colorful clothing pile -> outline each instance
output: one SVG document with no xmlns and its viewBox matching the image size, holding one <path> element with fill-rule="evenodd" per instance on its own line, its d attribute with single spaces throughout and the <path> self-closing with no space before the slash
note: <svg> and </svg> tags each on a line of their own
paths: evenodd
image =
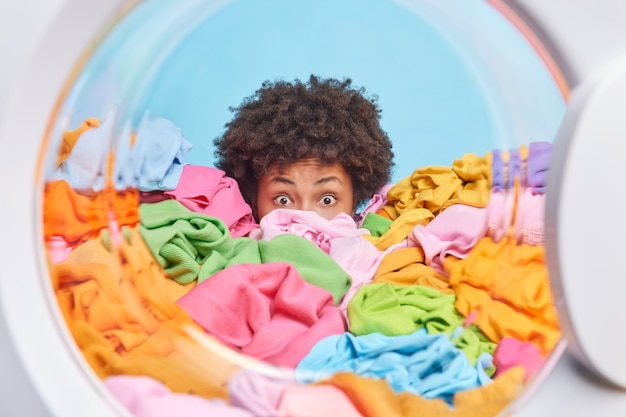
<svg viewBox="0 0 626 417">
<path fill-rule="evenodd" d="M 274 415 L 408 416 L 495 415 L 517 397 L 558 343 L 560 331 L 546 269 L 543 246 L 543 204 L 551 144 L 533 143 L 508 152 L 494 151 L 482 157 L 467 154 L 448 167 L 424 167 L 376 194 L 356 219 L 342 214 L 329 221 L 309 212 L 274 210 L 257 225 L 235 182 L 216 169 L 183 163 L 189 144 L 168 120 L 145 118 L 134 135 L 125 130 L 116 155 L 111 155 L 101 138 L 111 137 L 111 123 L 92 119 L 65 135 L 60 155 L 44 194 L 44 230 L 53 287 L 68 328 L 90 366 L 119 401 L 137 416 L 216 413 L 231 416 Z"/>
</svg>

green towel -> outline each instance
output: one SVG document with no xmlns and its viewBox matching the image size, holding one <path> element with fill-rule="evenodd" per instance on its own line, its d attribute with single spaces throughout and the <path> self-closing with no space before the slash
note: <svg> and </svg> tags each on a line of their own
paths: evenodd
<svg viewBox="0 0 626 417">
<path fill-rule="evenodd" d="M 458 312 L 454 306 L 456 296 L 452 293 L 445 294 L 435 288 L 424 286 L 395 286 L 390 283 L 373 283 L 362 286 L 356 293 L 348 305 L 347 311 L 350 324 L 350 332 L 356 335 L 361 335 L 378 332 L 388 336 L 404 335 L 412 333 L 421 328 L 425 328 L 429 334 L 446 333 L 457 347 L 464 351 L 473 365 L 477 359 L 484 351 L 493 354 L 496 344 L 488 340 L 476 326 L 463 327 L 464 317 Z"/>
<path fill-rule="evenodd" d="M 367 229 L 373 237 L 379 237 L 383 235 L 390 227 L 393 221 L 383 216 L 371 212 L 366 214 L 366 216 L 361 226 L 361 228 Z"/>
<path fill-rule="evenodd" d="M 351 286 L 351 278 L 332 258 L 308 240 L 299 236 L 286 234 L 280 235 L 269 241 L 258 241 L 245 237 L 233 238 L 225 224 L 219 219 L 191 211 L 175 200 L 166 200 L 155 203 L 145 203 L 140 205 L 140 232 L 147 245 L 159 263 L 172 279 L 183 285 L 195 281 L 201 282 L 228 266 L 238 264 L 257 264 L 273 262 L 285 262 L 293 265 L 306 282 L 330 291 L 337 305 Z"/>
</svg>

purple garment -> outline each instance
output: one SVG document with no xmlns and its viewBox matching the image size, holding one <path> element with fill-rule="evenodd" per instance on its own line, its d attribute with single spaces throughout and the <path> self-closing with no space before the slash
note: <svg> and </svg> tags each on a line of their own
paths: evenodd
<svg viewBox="0 0 626 417">
<path fill-rule="evenodd" d="M 534 142 L 529 144 L 529 152 L 527 162 L 527 184 L 535 193 L 544 194 L 547 181 L 548 173 L 552 155 L 552 144 L 548 142 Z"/>
<path fill-rule="evenodd" d="M 526 184 L 526 176 L 524 172 L 523 162 L 520 153 L 519 149 L 511 149 L 510 154 L 509 167 L 508 184 L 507 188 L 513 188 L 515 183 L 515 179 L 518 178 L 520 179 L 520 184 L 523 188 Z"/>
<path fill-rule="evenodd" d="M 502 190 L 507 187 L 506 168 L 504 162 L 502 158 L 502 152 L 497 149 L 493 151 L 492 166 L 492 188 L 496 190 Z"/>
</svg>

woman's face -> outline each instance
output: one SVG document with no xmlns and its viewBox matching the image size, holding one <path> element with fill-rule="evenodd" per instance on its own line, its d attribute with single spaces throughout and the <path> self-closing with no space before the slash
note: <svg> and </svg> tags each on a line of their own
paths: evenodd
<svg viewBox="0 0 626 417">
<path fill-rule="evenodd" d="M 300 160 L 288 166 L 281 174 L 276 166 L 259 179 L 257 195 L 257 215 L 259 220 L 273 210 L 280 208 L 314 211 L 326 219 L 331 219 L 340 213 L 354 214 L 352 180 L 344 168 L 338 163 L 331 165 L 322 165 L 319 160 L 312 158 Z"/>
</svg>

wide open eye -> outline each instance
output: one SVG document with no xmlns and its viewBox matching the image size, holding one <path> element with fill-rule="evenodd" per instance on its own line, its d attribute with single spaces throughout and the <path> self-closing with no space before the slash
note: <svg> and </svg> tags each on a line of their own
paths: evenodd
<svg viewBox="0 0 626 417">
<path fill-rule="evenodd" d="M 321 206 L 328 207 L 335 205 L 337 202 L 337 198 L 332 195 L 324 195 L 319 201 L 319 203 Z"/>
<path fill-rule="evenodd" d="M 288 195 L 280 195 L 276 197 L 275 197 L 273 201 L 275 205 L 286 206 L 292 204 L 293 204 L 293 202 Z"/>
</svg>

